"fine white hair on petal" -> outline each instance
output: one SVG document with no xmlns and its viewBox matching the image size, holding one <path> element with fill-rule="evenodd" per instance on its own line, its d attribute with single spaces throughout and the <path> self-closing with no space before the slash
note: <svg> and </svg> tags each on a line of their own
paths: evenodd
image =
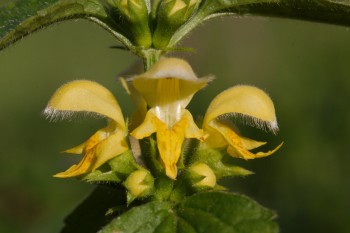
<svg viewBox="0 0 350 233">
<path fill-rule="evenodd" d="M 218 117 L 219 121 L 221 119 L 226 119 L 232 117 L 239 120 L 243 122 L 243 124 L 249 125 L 263 130 L 272 132 L 273 134 L 277 134 L 278 130 L 279 132 L 278 124 L 276 119 L 273 121 L 267 121 L 248 115 L 247 115 L 240 113 L 233 113 L 235 112 L 232 113 L 224 114 Z"/>
<path fill-rule="evenodd" d="M 46 107 L 42 113 L 42 114 L 44 117 L 52 122 L 55 122 L 65 120 L 73 120 L 77 118 L 85 117 L 102 118 L 106 118 L 106 117 L 100 114 L 93 112 L 81 111 L 77 111 L 61 110 L 55 109 L 48 106 L 49 107 Z"/>
</svg>

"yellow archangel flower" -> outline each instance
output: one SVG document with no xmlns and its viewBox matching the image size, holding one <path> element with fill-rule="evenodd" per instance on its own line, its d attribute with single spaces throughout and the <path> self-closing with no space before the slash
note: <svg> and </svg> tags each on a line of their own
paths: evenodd
<svg viewBox="0 0 350 233">
<path fill-rule="evenodd" d="M 238 132 L 223 119 L 228 116 L 240 117 L 245 120 L 249 124 L 264 129 L 272 131 L 274 133 L 278 131 L 278 127 L 273 103 L 269 96 L 264 91 L 252 86 L 239 85 L 228 89 L 215 97 L 208 108 L 205 116 L 203 120 L 203 129 L 210 134 L 205 143 L 213 148 L 220 148 L 227 147 L 227 151 L 231 156 L 246 159 L 251 159 L 263 157 L 273 154 L 276 151 L 282 146 L 283 142 L 273 150 L 266 152 L 259 152 L 255 154 L 249 151 L 263 145 L 267 142 L 259 142 L 239 135 Z"/>
<path fill-rule="evenodd" d="M 177 173 L 177 163 L 181 154 L 182 146 L 185 138 L 195 138 L 199 140 L 204 140 L 206 136 L 203 130 L 199 129 L 193 120 L 191 113 L 185 109 L 196 92 L 204 87 L 212 78 L 197 78 L 189 64 L 181 59 L 173 58 L 163 58 L 155 64 L 146 72 L 138 76 L 132 78 L 131 82 L 134 88 L 143 98 L 150 108 L 147 112 L 142 123 L 130 133 L 137 139 L 141 139 L 149 136 L 156 132 L 157 144 L 161 160 L 165 168 L 166 175 L 172 179 L 176 179 Z"/>
<path fill-rule="evenodd" d="M 120 108 L 118 103 L 111 92 L 99 84 L 95 82 L 83 80 L 79 80 L 65 84 L 56 91 L 50 100 L 44 112 L 47 117 L 53 119 L 66 119 L 77 113 L 84 113 L 91 114 L 108 118 L 108 125 L 104 128 L 99 130 L 94 134 L 84 143 L 64 152 L 75 154 L 84 154 L 83 158 L 78 165 L 74 165 L 64 172 L 56 174 L 55 177 L 63 178 L 77 176 L 93 171 L 109 160 L 129 149 L 125 139 L 127 131 L 126 125 Z"/>
</svg>

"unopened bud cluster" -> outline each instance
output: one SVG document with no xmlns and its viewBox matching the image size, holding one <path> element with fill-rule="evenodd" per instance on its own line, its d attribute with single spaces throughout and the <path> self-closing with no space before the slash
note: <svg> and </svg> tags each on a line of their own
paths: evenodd
<svg viewBox="0 0 350 233">
<path fill-rule="evenodd" d="M 198 7 L 200 0 L 165 0 L 160 3 L 158 13 L 157 22 L 157 26 L 153 36 L 153 42 L 155 47 L 163 48 L 167 46 L 168 40 L 180 26 L 184 24 L 188 20 Z"/>
<path fill-rule="evenodd" d="M 141 46 L 147 48 L 151 46 L 152 42 L 151 30 L 150 30 L 148 18 L 148 8 L 144 0 L 108 0 L 110 7 L 111 5 L 111 10 L 115 15 L 114 19 L 118 21 L 122 25 L 121 29 L 126 36 L 137 46 Z"/>
<path fill-rule="evenodd" d="M 139 198 L 143 198 L 149 196 L 152 192 L 154 188 L 154 179 L 148 170 L 138 170 L 133 172 L 127 177 L 127 178 L 124 183 L 125 188 L 126 188 L 128 193 L 127 194 L 128 203 L 132 202 L 134 199 Z"/>
<path fill-rule="evenodd" d="M 113 20 L 117 22 L 118 28 L 135 46 L 145 49 L 152 47 L 158 49 L 165 49 L 174 33 L 182 25 L 188 20 L 197 9 L 200 2 L 200 0 L 160 0 L 158 5 L 152 6 L 155 10 L 152 16 L 151 6 L 147 4 L 145 0 L 108 0 L 109 11 L 114 15 Z"/>
</svg>

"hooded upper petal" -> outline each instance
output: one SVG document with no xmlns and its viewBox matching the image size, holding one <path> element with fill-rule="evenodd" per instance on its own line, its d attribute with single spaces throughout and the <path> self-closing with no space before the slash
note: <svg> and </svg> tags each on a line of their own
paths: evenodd
<svg viewBox="0 0 350 233">
<path fill-rule="evenodd" d="M 212 77 L 197 78 L 190 65 L 184 60 L 176 58 L 163 58 L 155 64 L 146 72 L 138 76 L 135 76 L 132 81 L 134 86 L 142 95 L 149 106 L 153 107 L 159 104 L 159 100 L 164 98 L 167 95 L 172 95 L 176 94 L 177 99 L 183 108 L 187 106 L 195 93 L 207 85 L 208 82 L 212 80 Z M 172 87 L 178 91 L 175 93 L 166 88 Z M 170 79 L 176 79 L 171 82 Z"/>
<path fill-rule="evenodd" d="M 128 146 L 125 140 L 126 128 L 124 119 L 118 103 L 111 92 L 99 84 L 95 82 L 83 80 L 79 80 L 68 83 L 64 85 L 56 91 L 50 100 L 44 112 L 45 115 L 53 119 L 60 118 L 64 119 L 70 117 L 76 113 L 96 114 L 108 118 L 108 126 L 99 130 L 85 142 L 76 147 L 66 150 L 67 153 L 79 154 L 83 153 L 84 156 L 80 163 L 69 168 L 67 171 L 56 174 L 55 176 L 63 178 L 68 177 L 77 176 L 94 170 L 109 160 L 127 150 Z"/>
<path fill-rule="evenodd" d="M 245 120 L 247 123 L 257 127 L 275 132 L 278 130 L 277 122 L 275 114 L 275 109 L 272 101 L 266 93 L 260 89 L 252 86 L 239 85 L 232 87 L 216 96 L 211 103 L 203 120 L 203 129 L 209 133 L 206 143 L 215 148 L 228 146 L 228 153 L 235 157 L 240 157 L 246 159 L 250 159 L 269 155 L 275 152 L 281 145 L 274 150 L 265 153 L 261 152 L 254 154 L 248 150 L 257 148 L 267 143 L 264 142 L 260 142 L 240 136 L 231 125 L 223 121 L 220 117 L 224 117 L 228 115 L 238 116 Z"/>
<path fill-rule="evenodd" d="M 247 123 L 254 125 L 260 128 L 266 128 L 274 132 L 278 131 L 278 127 L 276 118 L 274 105 L 271 99 L 265 92 L 258 88 L 251 86 L 242 85 L 238 85 L 228 89 L 222 92 L 214 98 L 207 110 L 204 120 L 204 124 L 207 125 L 214 119 L 215 119 L 219 116 L 226 114 L 237 114 L 244 117 L 247 117 Z"/>
<path fill-rule="evenodd" d="M 107 117 L 115 122 L 120 129 L 125 130 L 125 122 L 120 108 L 118 103 L 110 91 L 101 85 L 95 82 L 86 80 L 78 80 L 67 83 L 58 89 L 51 98 L 44 112 L 45 115 L 53 119 L 58 118 L 63 118 L 61 119 L 69 118 L 76 113 L 82 113 L 95 114 Z"/>
</svg>

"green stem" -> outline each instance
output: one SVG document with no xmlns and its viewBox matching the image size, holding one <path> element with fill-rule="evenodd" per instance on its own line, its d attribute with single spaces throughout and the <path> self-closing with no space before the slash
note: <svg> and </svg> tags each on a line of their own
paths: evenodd
<svg viewBox="0 0 350 233">
<path fill-rule="evenodd" d="M 159 60 L 161 56 L 164 52 L 165 51 L 153 49 L 142 50 L 142 56 L 144 65 L 144 69 L 145 71 L 149 70 L 151 66 Z"/>
</svg>

